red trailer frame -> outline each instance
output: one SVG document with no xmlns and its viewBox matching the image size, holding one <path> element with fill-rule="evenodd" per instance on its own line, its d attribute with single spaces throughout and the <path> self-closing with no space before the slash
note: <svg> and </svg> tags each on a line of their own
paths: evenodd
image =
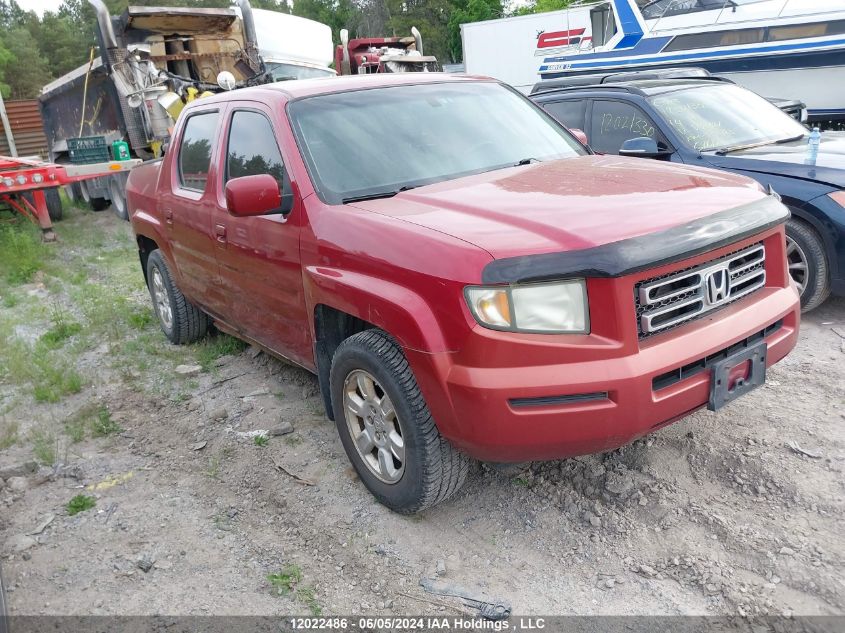
<svg viewBox="0 0 845 633">
<path fill-rule="evenodd" d="M 68 185 L 72 183 L 129 170 L 141 163 L 140 159 L 77 165 L 62 165 L 46 162 L 36 158 L 24 158 L 0 156 L 0 203 L 4 203 L 40 227 L 44 241 L 55 241 L 56 238 L 48 212 L 44 189 Z M 21 194 L 32 193 L 32 203 Z"/>
</svg>

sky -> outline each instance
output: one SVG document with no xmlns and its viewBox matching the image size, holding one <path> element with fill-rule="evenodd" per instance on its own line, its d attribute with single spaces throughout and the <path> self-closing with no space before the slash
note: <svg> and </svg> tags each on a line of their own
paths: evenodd
<svg viewBox="0 0 845 633">
<path fill-rule="evenodd" d="M 18 0 L 18 4 L 25 10 L 34 10 L 39 16 L 42 15 L 45 10 L 56 11 L 61 4 L 63 0 Z"/>
</svg>

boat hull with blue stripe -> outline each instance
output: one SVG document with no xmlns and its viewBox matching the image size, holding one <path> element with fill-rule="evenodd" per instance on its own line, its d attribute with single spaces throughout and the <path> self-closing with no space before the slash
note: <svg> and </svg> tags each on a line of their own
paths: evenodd
<svg viewBox="0 0 845 633">
<path fill-rule="evenodd" d="M 713 73 L 720 74 L 762 95 L 803 100 L 807 105 L 811 119 L 845 119 L 845 4 L 840 0 L 727 0 L 715 9 L 673 13 L 671 0 L 652 2 L 641 11 L 633 0 L 611 0 L 616 32 L 605 42 L 593 49 L 545 58 L 539 69 L 542 80 L 601 72 L 628 72 L 670 67 L 702 67 Z M 713 7 L 715 0 L 685 0 L 686 7 L 698 2 Z M 648 13 L 649 9 L 663 2 L 662 13 Z M 601 38 L 594 23 L 593 40 L 601 43 Z"/>
</svg>

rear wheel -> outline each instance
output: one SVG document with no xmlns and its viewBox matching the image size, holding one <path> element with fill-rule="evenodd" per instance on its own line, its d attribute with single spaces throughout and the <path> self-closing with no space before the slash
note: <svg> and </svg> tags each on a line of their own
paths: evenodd
<svg viewBox="0 0 845 633">
<path fill-rule="evenodd" d="M 210 324 L 208 316 L 186 298 L 175 284 L 168 266 L 159 250 L 154 250 L 149 256 L 147 263 L 147 280 L 155 312 L 162 330 L 172 343 L 181 345 L 193 342 L 203 337 L 206 333 Z"/>
<path fill-rule="evenodd" d="M 332 363 L 330 385 L 336 424 L 346 452 L 363 483 L 380 502 L 397 512 L 408 514 L 420 511 L 447 499 L 460 489 L 466 479 L 471 460 L 457 450 L 439 433 L 402 350 L 390 336 L 379 330 L 369 330 L 354 335 L 343 342 L 336 351 Z"/>
<path fill-rule="evenodd" d="M 802 311 L 806 312 L 815 308 L 827 299 L 830 294 L 830 287 L 829 270 L 822 240 L 818 234 L 807 224 L 792 217 L 787 223 L 786 230 L 786 254 L 789 274 L 797 286 L 801 299 Z"/>
</svg>

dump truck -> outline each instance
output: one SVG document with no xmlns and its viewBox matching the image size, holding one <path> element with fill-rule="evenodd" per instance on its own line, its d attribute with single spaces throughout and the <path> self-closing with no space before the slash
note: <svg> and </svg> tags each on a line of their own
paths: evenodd
<svg viewBox="0 0 845 633">
<path fill-rule="evenodd" d="M 287 78 L 335 74 L 329 67 L 333 47 L 330 27 L 317 22 L 271 11 L 253 11 L 248 0 L 235 0 L 236 8 L 130 7 L 118 17 L 111 16 L 101 0 L 88 0 L 96 8 L 99 55 L 92 54 L 88 62 L 44 87 L 39 98 L 51 161 L 58 163 L 93 163 L 113 159 L 139 158 L 146 161 L 161 156 L 183 105 L 208 94 Z M 119 216 L 128 220 L 125 197 L 126 174 L 117 173 L 112 176 L 76 183 L 66 189 L 71 199 L 80 199 L 97 211 L 110 205 Z M 267 62 L 259 45 L 259 35 L 267 42 L 266 53 L 273 62 Z"/>
<path fill-rule="evenodd" d="M 401 72 L 433 72 L 441 70 L 435 56 L 424 56 L 422 37 L 416 26 L 411 28 L 412 35 L 408 37 L 355 38 L 350 40 L 348 30 L 342 29 L 340 33 L 341 43 L 335 48 L 335 66 L 340 75 Z"/>
</svg>

